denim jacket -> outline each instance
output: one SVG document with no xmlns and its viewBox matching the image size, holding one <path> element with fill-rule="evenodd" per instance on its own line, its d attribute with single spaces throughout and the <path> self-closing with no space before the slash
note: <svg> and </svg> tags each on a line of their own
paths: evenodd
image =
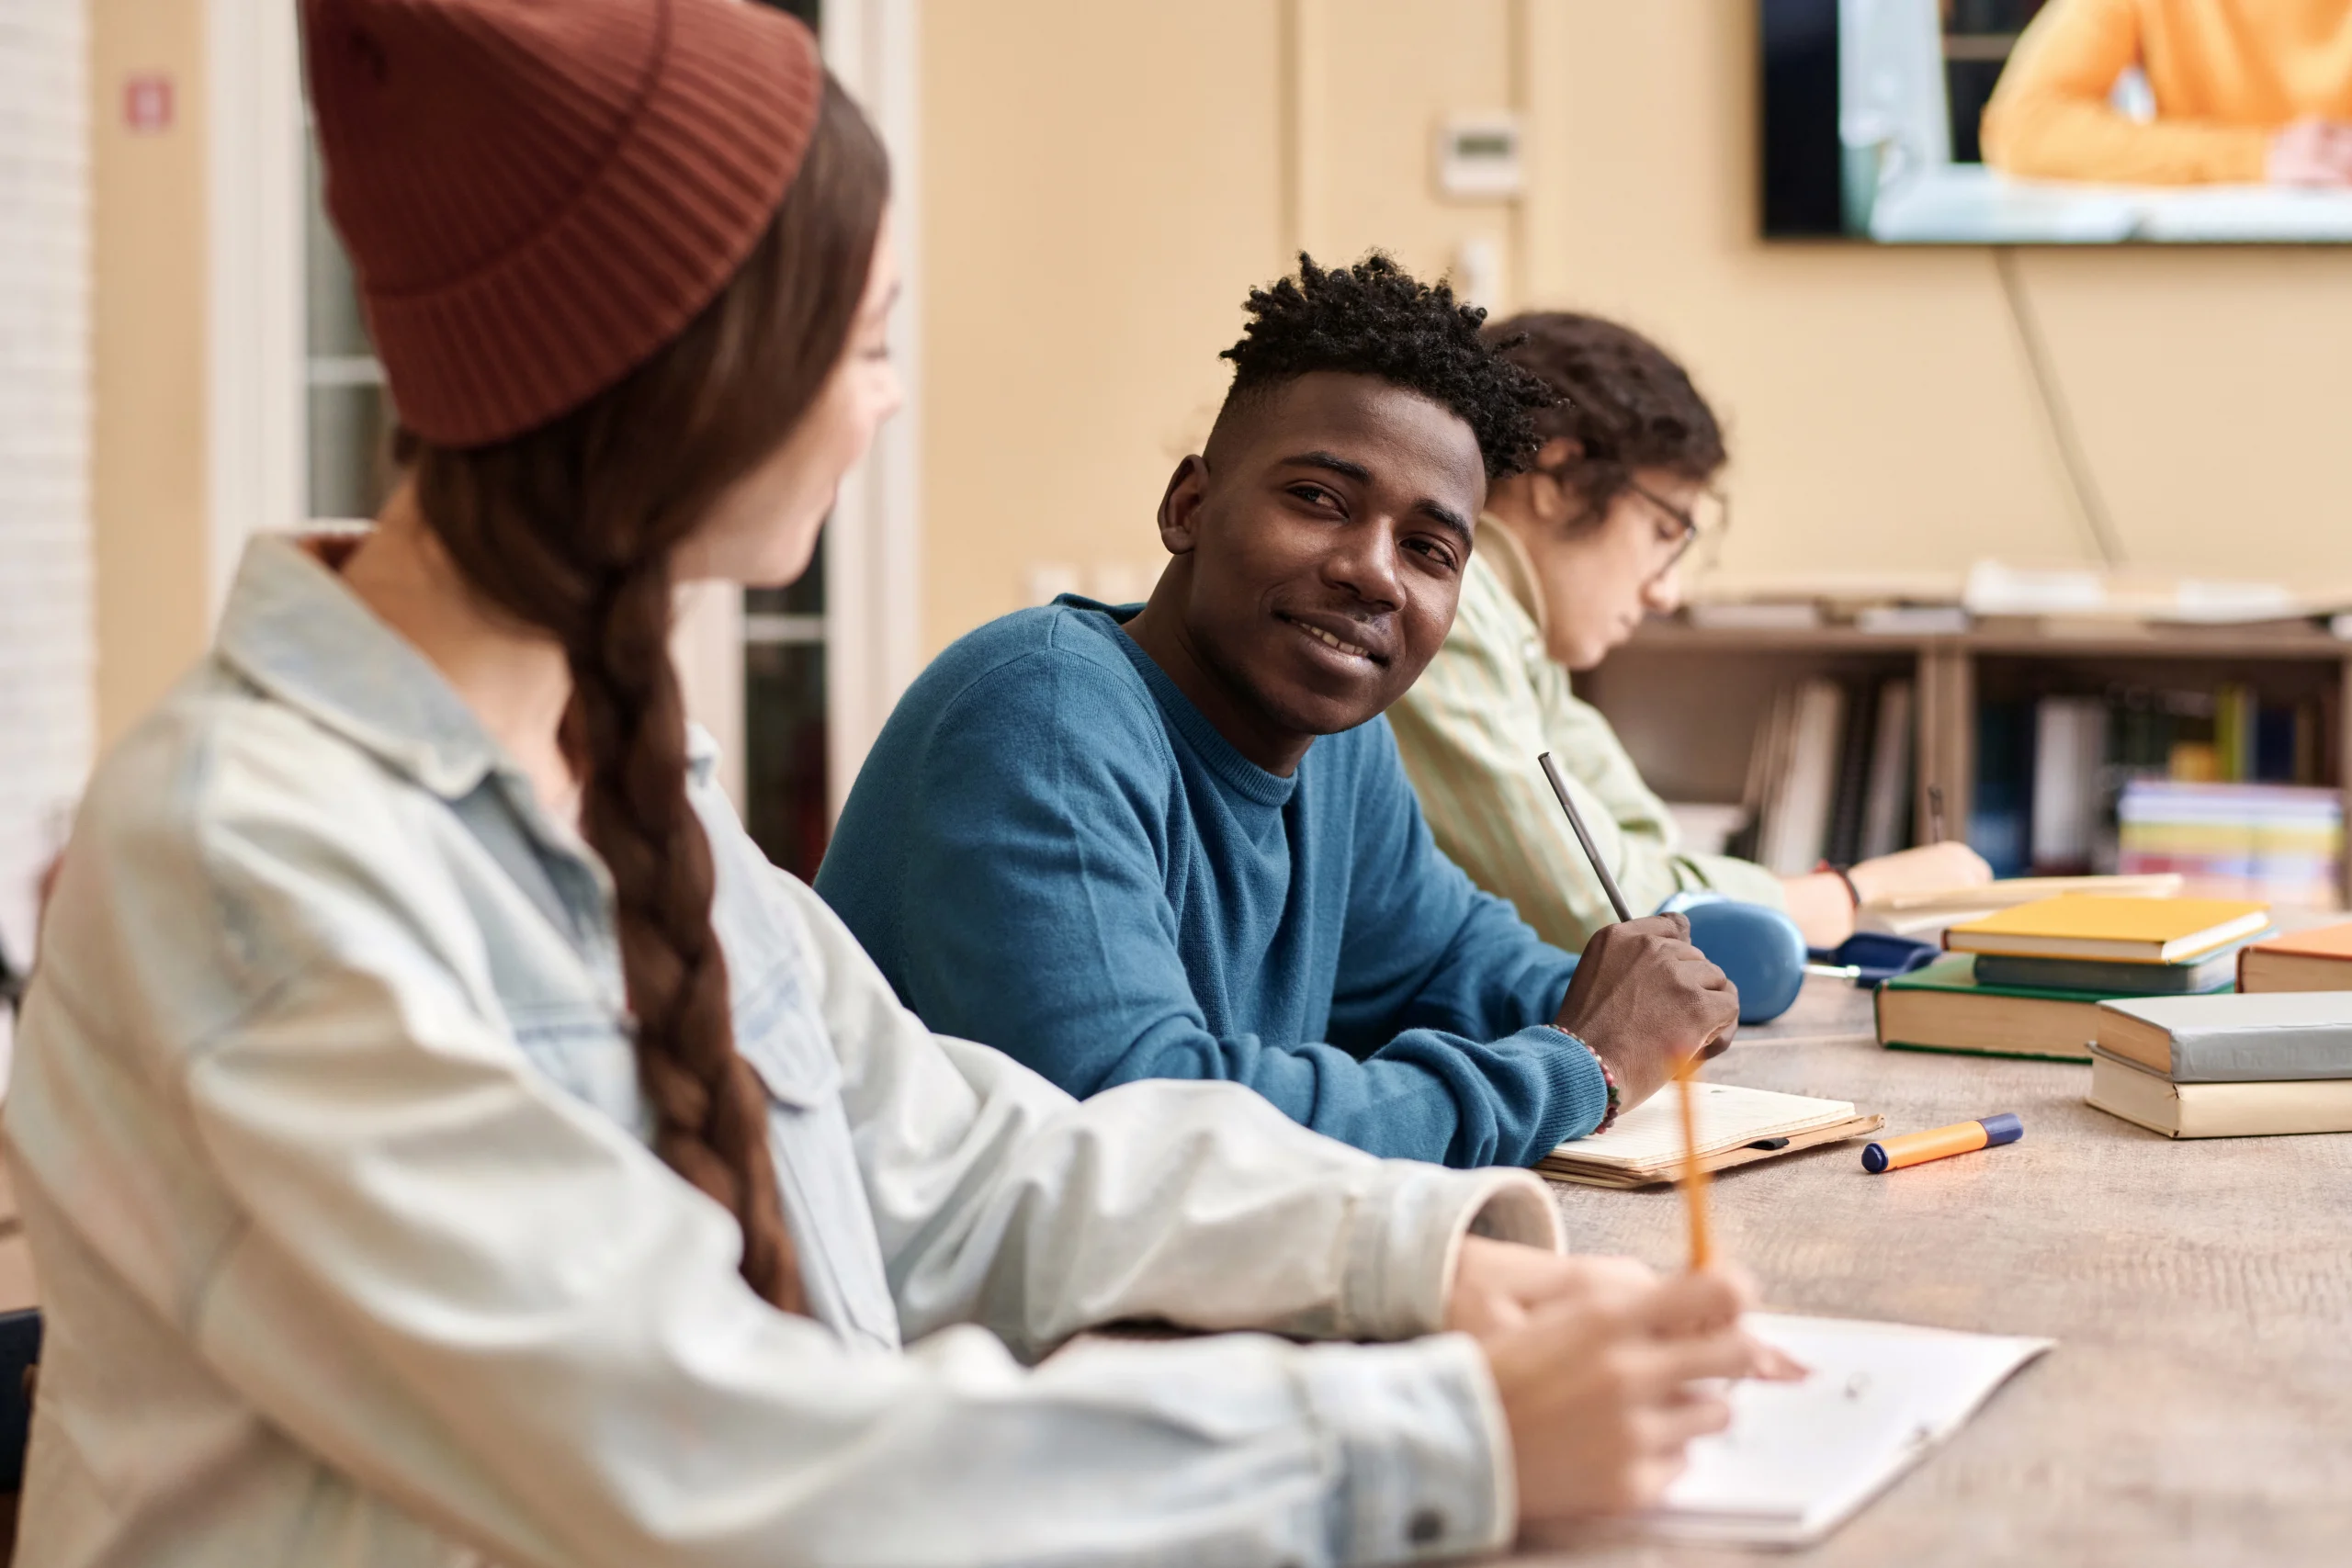
<svg viewBox="0 0 2352 1568">
<path fill-rule="evenodd" d="M 758 855 L 698 758 L 691 791 L 711 843 L 738 1046 L 768 1089 L 770 1145 L 813 1316 L 775 1313 L 741 1282 L 733 1221 L 655 1157 L 628 1037 L 607 875 L 430 666 L 291 540 L 250 547 L 212 653 L 100 767 L 67 851 L 19 1040 L 5 1130 L 49 1319 L 17 1561 L 28 1565 L 649 1565 L 1375 1562 L 1457 1553 L 1503 1540 L 1513 1513 L 1508 1436 L 1482 1356 L 1438 1326 L 1453 1255 L 1468 1229 L 1554 1245 L 1552 1209 L 1532 1177 L 1376 1160 L 1303 1131 L 1245 1089 L 1219 1083 L 1139 1082 L 1080 1104 L 996 1052 L 927 1032 L 820 901 Z M 1167 1345 L 1091 1341 L 1032 1365 L 1077 1329 L 1123 1317 L 1396 1345 L 1301 1344 L 1240 1332 Z"/>
</svg>

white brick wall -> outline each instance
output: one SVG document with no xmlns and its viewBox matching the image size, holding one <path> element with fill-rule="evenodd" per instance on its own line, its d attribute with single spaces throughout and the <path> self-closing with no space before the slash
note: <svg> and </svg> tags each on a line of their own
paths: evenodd
<svg viewBox="0 0 2352 1568">
<path fill-rule="evenodd" d="M 54 848 L 92 761 L 95 724 L 95 658 L 90 502 L 88 151 L 85 6 L 69 0 L 0 0 L 0 933 L 12 957 L 22 963 L 33 934 L 33 878 Z M 0 1049 L 5 1049 L 6 1022 L 0 1012 Z"/>
</svg>

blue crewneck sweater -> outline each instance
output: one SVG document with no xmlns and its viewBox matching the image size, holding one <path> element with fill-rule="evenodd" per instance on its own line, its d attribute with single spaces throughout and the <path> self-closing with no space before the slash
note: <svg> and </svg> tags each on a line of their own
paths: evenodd
<svg viewBox="0 0 2352 1568">
<path fill-rule="evenodd" d="M 1227 1078 L 1250 1086 L 1300 1122 L 1376 1154 L 1469 1166 L 1530 1163 L 1596 1125 L 1605 1108 L 1606 1082 L 1585 1047 L 1550 1027 L 1577 960 L 1543 943 L 1507 904 L 1481 892 L 1433 846 L 1385 718 L 1317 741 L 1290 778 L 1269 773 L 1238 754 L 1120 626 L 1132 613 L 1068 598 L 988 625 L 954 644 L 909 688 L 862 769 L 815 884 L 906 1001 L 933 1029 L 999 1047 L 1079 1096 L 1143 1077 Z"/>
</svg>

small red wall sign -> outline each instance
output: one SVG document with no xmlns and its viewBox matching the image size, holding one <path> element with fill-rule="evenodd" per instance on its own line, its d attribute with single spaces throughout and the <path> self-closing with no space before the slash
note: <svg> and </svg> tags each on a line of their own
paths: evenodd
<svg viewBox="0 0 2352 1568">
<path fill-rule="evenodd" d="M 129 75 L 124 81 L 122 110 L 125 126 L 136 133 L 156 133 L 167 130 L 173 122 L 175 108 L 174 81 L 167 73 L 153 73 Z"/>
</svg>

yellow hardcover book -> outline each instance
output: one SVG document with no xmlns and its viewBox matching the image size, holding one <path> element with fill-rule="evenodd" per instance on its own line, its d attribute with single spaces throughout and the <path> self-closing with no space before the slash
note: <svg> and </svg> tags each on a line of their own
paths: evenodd
<svg viewBox="0 0 2352 1568">
<path fill-rule="evenodd" d="M 2020 956 L 2054 957 L 2169 964 L 2189 961 L 2266 929 L 2270 921 L 2267 904 L 2237 900 L 2064 896 L 2019 906 L 1950 929 L 1945 944 L 1954 951 Z"/>
</svg>

